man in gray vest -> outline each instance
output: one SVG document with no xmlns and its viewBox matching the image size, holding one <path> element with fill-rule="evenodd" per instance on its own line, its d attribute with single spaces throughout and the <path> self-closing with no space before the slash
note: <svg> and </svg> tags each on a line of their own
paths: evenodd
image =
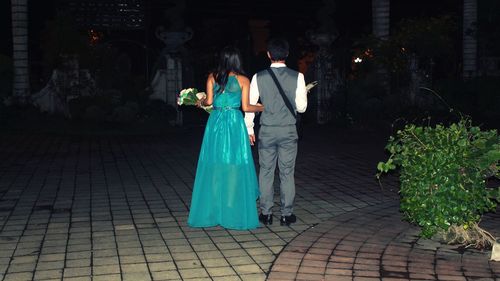
<svg viewBox="0 0 500 281">
<path fill-rule="evenodd" d="M 272 223 L 272 208 L 274 204 L 274 191 L 273 186 L 276 164 L 278 163 L 280 186 L 281 212 L 280 225 L 289 225 L 297 220 L 293 212 L 293 206 L 295 194 L 295 185 L 294 176 L 298 137 L 296 127 L 296 113 L 306 112 L 307 104 L 307 91 L 303 74 L 287 67 L 285 61 L 289 53 L 289 43 L 284 39 L 276 38 L 269 41 L 266 53 L 271 61 L 271 68 L 259 72 L 252 77 L 250 88 L 250 104 L 256 104 L 259 99 L 265 108 L 260 117 L 260 127 L 258 137 L 258 149 L 260 170 L 259 174 L 260 198 L 260 211 L 259 220 L 266 225 Z M 255 144 L 254 123 L 254 113 L 245 113 L 245 120 L 251 144 Z"/>
</svg>

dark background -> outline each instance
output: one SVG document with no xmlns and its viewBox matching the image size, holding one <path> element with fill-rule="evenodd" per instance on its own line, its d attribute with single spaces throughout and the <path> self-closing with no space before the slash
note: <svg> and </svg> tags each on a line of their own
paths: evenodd
<svg viewBox="0 0 500 281">
<path fill-rule="evenodd" d="M 323 1 L 313 0 L 293 2 L 280 0 L 270 1 L 259 0 L 247 1 L 238 0 L 228 1 L 213 0 L 215 1 L 186 1 L 186 7 L 183 17 L 186 25 L 194 29 L 194 37 L 187 46 L 196 49 L 203 45 L 201 49 L 209 53 L 226 44 L 237 44 L 243 47 L 249 61 L 252 45 L 248 25 L 249 20 L 267 20 L 271 35 L 277 34 L 286 36 L 291 42 L 292 47 L 290 64 L 295 65 L 294 58 L 298 57 L 297 40 L 303 39 L 305 32 L 318 26 L 317 13 L 324 5 Z M 348 44 L 357 37 L 371 32 L 371 0 L 344 0 L 335 2 L 336 9 L 332 15 L 340 35 L 337 44 Z M 391 25 L 405 18 L 450 14 L 456 16 L 460 16 L 462 0 L 446 0 L 438 1 L 423 0 L 419 1 L 391 1 Z M 55 15 L 65 6 L 65 1 L 57 0 L 46 0 L 42 1 L 29 1 L 30 61 L 36 65 L 41 59 L 41 33 L 48 20 L 54 19 Z M 174 6 L 171 1 L 153 0 L 145 0 L 147 22 L 144 30 L 115 31 L 107 31 L 107 36 L 126 37 L 147 44 L 151 49 L 156 51 L 162 47 L 162 43 L 154 37 L 154 28 L 159 25 L 168 25 L 168 21 L 164 16 L 164 11 L 170 7 Z M 12 43 L 11 34 L 10 1 L 0 1 L 0 33 L 3 38 L 0 42 L 0 54 L 10 56 Z M 255 71 L 255 63 L 247 62 L 246 66 L 249 72 Z M 212 37 L 205 36 L 207 32 L 214 32 Z M 144 56 L 137 55 L 139 63 Z M 137 69 L 144 70 L 142 66 Z M 267 63 L 264 57 L 263 63 Z"/>
<path fill-rule="evenodd" d="M 147 105 L 148 87 L 157 68 L 161 67 L 161 55 L 164 45 L 155 35 L 156 27 L 163 26 L 168 29 L 176 24 L 193 29 L 193 36 L 180 50 L 184 67 L 183 86 L 204 89 L 207 75 L 216 62 L 217 52 L 224 46 L 230 44 L 238 46 L 242 51 L 245 69 L 248 76 L 268 66 L 269 62 L 264 52 L 266 37 L 276 35 L 285 36 L 291 43 L 291 52 L 286 64 L 307 74 L 303 62 L 307 55 L 317 53 L 318 47 L 309 42 L 307 34 L 318 30 L 323 22 L 319 15 L 326 12 L 339 35 L 330 48 L 335 65 L 344 75 L 345 88 L 338 92 L 345 100 L 338 102 L 331 112 L 343 112 L 338 117 L 346 123 L 379 118 L 393 119 L 411 111 L 401 105 L 409 81 L 407 68 L 391 78 L 393 90 L 390 95 L 381 90 L 380 83 L 365 73 L 354 73 L 352 60 L 360 48 L 359 41 L 372 33 L 372 0 L 336 0 L 333 10 L 328 10 L 329 1 L 312 0 L 304 1 L 265 0 L 199 1 L 186 0 L 184 9 L 176 12 L 176 0 L 122 0 L 128 3 L 135 1 L 141 3 L 143 20 L 138 28 L 112 28 L 92 25 L 106 18 L 90 15 L 85 24 L 76 24 L 76 29 L 65 25 L 76 37 L 70 36 L 74 42 L 80 35 L 88 46 L 88 32 L 92 29 L 101 35 L 99 44 L 110 47 L 109 55 L 101 47 L 99 60 L 81 58 L 80 67 L 99 74 L 101 89 L 121 92 L 120 106 L 130 101 L 138 103 L 145 113 L 150 109 Z M 428 19 L 445 15 L 454 20 L 455 30 L 450 34 L 452 43 L 444 58 L 435 57 L 434 62 L 431 86 L 439 92 L 449 104 L 467 114 L 478 116 L 487 111 L 488 120 L 494 120 L 500 100 L 498 96 L 498 77 L 479 77 L 470 81 L 463 81 L 461 70 L 462 40 L 462 0 L 440 0 L 402 1 L 392 0 L 390 10 L 391 35 L 396 34 L 400 23 L 408 19 Z M 73 21 L 79 17 L 67 12 L 67 7 L 91 0 L 29 0 L 29 27 L 30 91 L 35 94 L 46 85 L 58 61 L 53 58 L 60 53 L 55 49 L 70 38 L 47 39 L 47 29 L 54 31 L 54 21 L 67 13 Z M 478 4 L 478 58 L 500 58 L 500 5 L 498 0 L 480 0 Z M 0 4 L 0 55 L 10 57 L 12 52 L 10 1 L 2 0 Z M 110 101 L 99 101 L 91 101 L 107 108 Z M 98 3 L 119 3 L 119 0 L 103 0 Z M 425 69 L 426 56 L 422 56 L 420 66 Z M 370 101 L 378 101 L 379 107 L 371 106 Z M 428 113 L 414 108 L 412 113 Z M 418 38 L 418 42 L 427 41 L 426 36 Z M 367 115 L 367 108 L 378 108 Z M 314 78 L 305 76 L 307 82 Z"/>
</svg>

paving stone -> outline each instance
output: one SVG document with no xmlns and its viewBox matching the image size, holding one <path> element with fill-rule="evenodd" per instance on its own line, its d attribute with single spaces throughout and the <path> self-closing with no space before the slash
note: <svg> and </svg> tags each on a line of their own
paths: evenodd
<svg viewBox="0 0 500 281">
<path fill-rule="evenodd" d="M 141 263 L 146 262 L 144 255 L 140 255 L 122 256 L 120 254 L 119 259 L 121 264 L 128 264 Z"/>
<path fill-rule="evenodd" d="M 266 279 L 266 275 L 262 273 L 258 273 L 260 274 L 241 274 L 240 277 L 243 281 L 265 281 Z"/>
<path fill-rule="evenodd" d="M 258 265 L 252 264 L 248 264 L 250 265 L 234 265 L 233 267 L 236 272 L 241 275 L 242 274 L 258 273 L 262 273 L 262 271 Z"/>
<path fill-rule="evenodd" d="M 256 255 L 251 255 L 252 259 L 256 262 L 260 264 L 265 263 L 272 263 L 276 258 L 276 256 L 271 253 L 272 254 Z"/>
<path fill-rule="evenodd" d="M 9 267 L 8 268 L 9 273 L 29 272 L 33 272 L 36 267 L 36 263 L 32 262 L 34 263 L 22 263 L 12 264 L 9 266 L 5 266 L 5 268 Z"/>
<path fill-rule="evenodd" d="M 65 265 L 63 260 L 61 261 L 57 261 L 43 262 L 39 262 L 37 265 L 36 270 L 45 270 L 56 269 L 60 269 L 64 268 Z"/>
<path fill-rule="evenodd" d="M 55 279 L 61 279 L 61 278 L 63 275 L 63 270 L 36 270 L 34 275 L 34 279 L 36 280 Z"/>
<path fill-rule="evenodd" d="M 91 266 L 91 259 L 89 258 L 79 258 L 81 259 L 76 259 L 66 260 L 65 265 L 67 267 L 84 267 Z"/>
<path fill-rule="evenodd" d="M 109 265 L 118 264 L 119 262 L 119 260 L 117 256 L 114 256 L 110 257 L 99 257 L 93 258 L 93 264 L 100 265 Z"/>
<path fill-rule="evenodd" d="M 198 255 L 200 259 L 215 259 L 215 258 L 219 259 L 224 257 L 222 253 L 220 251 L 216 250 L 214 251 L 207 251 L 197 252 L 197 256 Z M 241 252 L 243 253 L 239 255 L 242 255 L 246 252 L 242 251 Z"/>
<path fill-rule="evenodd" d="M 179 272 L 182 278 L 186 279 L 193 278 L 207 278 L 208 276 L 208 274 L 205 269 L 180 269 Z"/>
<path fill-rule="evenodd" d="M 46 255 L 40 255 L 39 258 L 38 262 L 44 262 L 57 261 L 61 261 L 65 259 L 65 254 L 48 254 Z"/>
<path fill-rule="evenodd" d="M 174 260 L 179 261 L 188 260 L 192 260 L 197 259 L 197 257 L 196 253 L 192 252 L 187 252 L 189 253 L 172 253 L 172 256 Z"/>
<path fill-rule="evenodd" d="M 185 260 L 181 261 L 177 261 L 176 263 L 176 266 L 180 269 L 188 269 L 201 268 L 203 267 L 201 262 L 198 260 Z"/>
<path fill-rule="evenodd" d="M 122 280 L 125 281 L 151 281 L 152 279 L 148 272 L 128 272 L 122 274 Z"/>
<path fill-rule="evenodd" d="M 229 266 L 229 264 L 225 259 L 217 258 L 215 259 L 202 259 L 202 262 L 203 266 L 208 268 L 215 267 L 222 267 Z"/>
<path fill-rule="evenodd" d="M 169 136 L 79 136 L 45 135 L 36 137 L 37 146 L 32 144 L 33 137 L 28 135 L 1 135 L 0 144 L 0 177 L 0 186 L 8 186 L 0 194 L 0 280 L 34 280 L 36 274 L 44 280 L 123 280 L 157 280 L 264 280 L 268 273 L 268 280 L 393 280 L 490 280 L 499 279 L 500 267 L 488 261 L 488 253 L 470 250 L 459 252 L 454 247 L 418 237 L 419 229 L 403 221 L 400 215 L 396 179 L 390 176 L 384 180 L 384 191 L 373 178 L 373 168 L 384 156 L 385 139 L 358 135 L 353 142 L 347 135 L 316 131 L 300 142 L 296 170 L 297 189 L 295 211 L 299 221 L 287 228 L 277 223 L 249 231 L 226 230 L 220 227 L 193 229 L 186 224 L 202 129 L 187 133 L 180 130 Z M 488 214 L 482 222 L 496 236 L 500 236 L 500 220 L 497 214 Z M 279 219 L 279 190 L 276 194 L 275 222 Z M 11 213 L 1 211 L 15 205 L 16 209 Z"/>
<path fill-rule="evenodd" d="M 156 272 L 152 272 L 153 280 L 181 280 L 181 278 L 178 272 L 179 271 L 158 271 Z"/>
<path fill-rule="evenodd" d="M 236 275 L 235 271 L 231 267 L 227 266 L 223 266 L 221 267 L 208 267 L 207 270 L 210 276 L 213 277 L 228 276 L 232 275 Z"/>
<path fill-rule="evenodd" d="M 146 254 L 146 260 L 149 262 L 162 262 L 171 261 L 172 259 L 172 257 L 170 255 L 166 254 Z"/>
<path fill-rule="evenodd" d="M 74 268 L 65 268 L 64 271 L 64 278 L 72 277 L 85 276 L 90 276 L 92 271 L 92 268 L 90 267 L 79 267 L 81 268 L 76 267 Z"/>
<path fill-rule="evenodd" d="M 122 279 L 120 274 L 108 274 L 106 275 L 95 275 L 92 277 L 92 281 L 121 281 Z"/>
<path fill-rule="evenodd" d="M 118 265 L 94 265 L 92 269 L 93 271 L 93 275 L 111 275 L 120 273 L 120 266 Z"/>
<path fill-rule="evenodd" d="M 31 272 L 29 272 L 24 273 L 8 273 L 4 275 L 4 281 L 31 281 L 33 276 L 33 273 Z"/>
<path fill-rule="evenodd" d="M 145 263 L 137 263 L 133 264 L 122 264 L 121 267 L 122 272 L 126 273 L 141 272 L 149 272 L 149 269 L 147 264 Z"/>
</svg>

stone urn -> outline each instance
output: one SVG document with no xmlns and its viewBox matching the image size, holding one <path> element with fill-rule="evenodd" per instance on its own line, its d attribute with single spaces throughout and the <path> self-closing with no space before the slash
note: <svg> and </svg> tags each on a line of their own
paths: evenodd
<svg viewBox="0 0 500 281">
<path fill-rule="evenodd" d="M 165 44 L 165 50 L 168 52 L 177 52 L 181 46 L 191 39 L 193 35 L 192 29 L 188 28 L 184 30 L 178 31 L 165 30 L 164 26 L 159 26 L 155 32 L 156 37 L 160 40 Z"/>
<path fill-rule="evenodd" d="M 320 47 L 320 49 L 326 49 L 330 47 L 332 43 L 336 40 L 338 36 L 337 35 L 333 33 L 319 32 L 313 32 L 308 34 L 309 41 L 316 45 Z"/>
</svg>

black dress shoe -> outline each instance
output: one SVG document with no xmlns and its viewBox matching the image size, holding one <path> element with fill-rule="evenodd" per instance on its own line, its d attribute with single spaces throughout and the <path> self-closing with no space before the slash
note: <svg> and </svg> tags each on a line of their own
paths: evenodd
<svg viewBox="0 0 500 281">
<path fill-rule="evenodd" d="M 281 216 L 280 223 L 281 226 L 289 226 L 291 224 L 296 222 L 296 216 L 293 214 L 292 214 L 288 216 Z"/>
<path fill-rule="evenodd" d="M 260 221 L 265 225 L 272 225 L 273 218 L 271 214 L 267 215 L 261 214 L 259 216 L 259 221 Z"/>
</svg>

